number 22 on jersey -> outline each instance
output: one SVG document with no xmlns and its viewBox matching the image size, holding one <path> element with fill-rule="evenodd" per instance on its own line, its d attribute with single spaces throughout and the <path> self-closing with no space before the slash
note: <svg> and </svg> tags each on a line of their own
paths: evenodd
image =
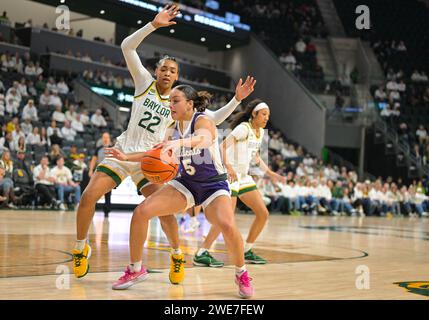
<svg viewBox="0 0 429 320">
<path fill-rule="evenodd" d="M 139 121 L 138 125 L 143 128 L 152 133 L 155 133 L 154 128 L 160 124 L 161 118 L 160 118 L 157 116 L 153 116 L 153 114 L 151 112 L 147 111 L 144 112 L 144 117 Z"/>
</svg>

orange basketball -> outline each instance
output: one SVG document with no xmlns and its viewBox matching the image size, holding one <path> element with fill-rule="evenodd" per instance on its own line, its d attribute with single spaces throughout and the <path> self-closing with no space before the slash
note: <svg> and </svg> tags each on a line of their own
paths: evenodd
<svg viewBox="0 0 429 320">
<path fill-rule="evenodd" d="M 176 175 L 179 167 L 177 159 L 171 150 L 163 153 L 161 148 L 156 148 L 150 150 L 145 153 L 141 161 L 141 169 L 143 173 L 148 180 L 153 183 L 157 183 L 162 184 L 167 182 L 173 179 Z"/>
</svg>

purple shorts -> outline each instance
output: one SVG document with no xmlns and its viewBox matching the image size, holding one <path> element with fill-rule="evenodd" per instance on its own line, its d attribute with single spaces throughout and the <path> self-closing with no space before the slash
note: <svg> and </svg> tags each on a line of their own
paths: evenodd
<svg viewBox="0 0 429 320">
<path fill-rule="evenodd" d="M 205 209 L 213 200 L 222 195 L 230 196 L 230 191 L 229 186 L 227 181 L 206 182 L 204 183 L 199 182 L 191 181 L 182 177 L 179 177 L 167 183 L 176 189 L 180 192 L 186 197 L 187 203 L 187 208 L 200 205 Z"/>
</svg>

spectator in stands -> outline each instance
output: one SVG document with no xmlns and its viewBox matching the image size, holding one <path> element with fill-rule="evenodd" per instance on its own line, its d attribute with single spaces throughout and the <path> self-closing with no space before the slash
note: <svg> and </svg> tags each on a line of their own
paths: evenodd
<svg viewBox="0 0 429 320">
<path fill-rule="evenodd" d="M 15 116 L 18 114 L 19 102 L 15 95 L 13 94 L 11 95 L 6 96 L 6 113 L 7 113 L 11 116 Z"/>
<path fill-rule="evenodd" d="M 24 74 L 28 76 L 36 76 L 36 68 L 33 62 L 31 61 L 29 61 L 29 62 L 26 66 L 24 70 Z"/>
<path fill-rule="evenodd" d="M 387 90 L 392 91 L 397 91 L 398 89 L 398 84 L 395 77 L 393 78 L 387 82 L 386 87 Z"/>
<path fill-rule="evenodd" d="M 43 75 L 39 75 L 35 84 L 35 88 L 39 91 L 43 91 L 43 94 L 45 94 L 45 96 L 44 98 L 46 102 L 45 105 L 48 105 L 50 100 L 50 96 L 49 89 L 46 93 L 46 83 L 43 77 Z M 49 95 L 49 99 L 48 101 L 48 97 Z"/>
<path fill-rule="evenodd" d="M 75 106 L 71 105 L 70 105 L 68 110 L 65 113 L 66 120 L 73 122 L 75 119 L 76 121 L 77 113 L 75 110 Z"/>
<path fill-rule="evenodd" d="M 45 127 L 42 127 L 40 131 L 40 137 L 41 141 L 39 145 L 43 146 L 44 144 L 45 146 L 49 145 L 49 139 L 47 135 L 47 131 Z"/>
<path fill-rule="evenodd" d="M 22 119 L 24 120 L 29 119 L 32 121 L 38 121 L 38 113 L 36 108 L 34 104 L 34 100 L 33 99 L 29 99 L 27 103 L 23 109 L 22 115 Z"/>
<path fill-rule="evenodd" d="M 400 41 L 397 46 L 396 49 L 398 51 L 402 52 L 406 52 L 407 50 L 407 49 L 403 41 Z"/>
<path fill-rule="evenodd" d="M 21 78 L 20 83 L 19 83 L 17 88 L 19 93 L 20 93 L 21 97 L 28 97 L 28 92 L 26 83 L 26 79 L 25 78 Z"/>
<path fill-rule="evenodd" d="M 44 71 L 42 67 L 40 65 L 39 61 L 36 61 L 35 66 L 36 72 L 36 76 L 38 76 L 42 75 Z"/>
<path fill-rule="evenodd" d="M 39 99 L 39 103 L 40 107 L 45 107 L 50 105 L 51 103 L 51 95 L 48 89 L 46 88 L 45 88 L 43 93 L 40 95 Z"/>
<path fill-rule="evenodd" d="M 89 113 L 87 109 L 83 109 L 81 112 L 80 117 L 80 119 L 84 126 L 91 124 L 90 123 Z"/>
<path fill-rule="evenodd" d="M 29 145 L 40 145 L 41 143 L 41 138 L 39 133 L 39 129 L 36 125 L 36 127 L 34 127 L 32 133 L 29 134 L 26 139 L 26 143 Z"/>
<path fill-rule="evenodd" d="M 61 130 L 62 135 L 64 138 L 65 139 L 69 141 L 74 141 L 75 139 L 76 134 L 77 134 L 75 130 L 72 128 L 71 127 L 70 121 L 66 120 L 62 129 Z"/>
<path fill-rule="evenodd" d="M 107 122 L 111 120 L 110 117 L 110 115 L 105 106 L 102 106 L 101 109 L 101 113 L 104 118 L 106 121 Z"/>
<path fill-rule="evenodd" d="M 46 88 L 50 90 L 48 91 L 54 92 L 54 91 L 58 92 L 57 86 L 53 77 L 49 77 L 48 80 L 48 82 L 46 84 Z"/>
<path fill-rule="evenodd" d="M 51 146 L 51 150 L 49 154 L 49 162 L 51 166 L 55 166 L 56 164 L 56 159 L 60 156 L 65 157 L 65 155 L 64 153 L 58 144 L 54 144 Z"/>
<path fill-rule="evenodd" d="M 82 153 L 80 153 L 77 159 L 74 160 L 72 164 L 73 164 L 72 168 L 73 180 L 74 181 L 80 184 L 81 184 L 84 178 L 84 173 L 87 169 L 88 167 L 86 163 L 85 162 L 85 155 Z"/>
<path fill-rule="evenodd" d="M 23 136 L 19 137 L 18 141 L 15 142 L 15 146 L 13 150 L 16 152 L 25 152 L 26 150 L 26 140 Z"/>
<path fill-rule="evenodd" d="M 97 109 L 95 113 L 92 115 L 91 120 L 91 124 L 95 126 L 100 128 L 101 127 L 106 127 L 107 125 L 107 124 L 103 116 L 102 115 L 101 109 Z"/>
<path fill-rule="evenodd" d="M 296 42 L 295 47 L 295 49 L 297 53 L 303 55 L 305 53 L 307 45 L 306 44 L 303 40 L 302 38 L 298 38 L 300 39 Z"/>
<path fill-rule="evenodd" d="M 52 120 L 49 127 L 47 129 L 47 134 L 48 138 L 53 134 L 56 129 L 58 132 L 58 128 L 55 120 Z"/>
<path fill-rule="evenodd" d="M 58 106 L 62 107 L 63 105 L 61 98 L 58 96 L 58 92 L 57 90 L 53 90 L 52 92 L 51 99 L 49 104 L 57 107 Z"/>
<path fill-rule="evenodd" d="M 57 84 L 58 93 L 63 95 L 67 95 L 69 92 L 69 88 L 67 84 L 65 83 L 64 78 L 61 78 L 59 82 Z"/>
<path fill-rule="evenodd" d="M 60 203 L 60 209 L 65 211 L 65 193 L 73 192 L 75 197 L 75 205 L 78 205 L 80 201 L 81 193 L 80 185 L 73 181 L 72 171 L 64 165 L 64 157 L 59 156 L 56 161 L 56 166 L 52 170 L 52 174 L 55 179 L 55 184 L 58 196 Z"/>
<path fill-rule="evenodd" d="M 0 93 L 0 116 L 3 117 L 5 116 L 6 108 L 5 106 L 4 95 Z"/>
<path fill-rule="evenodd" d="M 77 114 L 75 119 L 71 122 L 71 126 L 75 131 L 79 133 L 83 133 L 85 130 L 84 126 L 81 120 L 81 115 L 79 114 Z"/>
<path fill-rule="evenodd" d="M 14 148 L 14 142 L 12 134 L 12 132 L 6 132 L 5 136 L 4 137 L 0 137 L 0 150 L 9 149 L 9 150 L 13 150 Z"/>
<path fill-rule="evenodd" d="M 1 171 L 0 172 L 0 190 L 2 194 L 6 199 L 2 204 L 10 208 L 15 209 L 16 207 L 13 202 L 16 202 L 17 200 L 14 194 L 14 184 L 12 179 L 13 175 L 13 162 L 11 159 L 11 154 L 9 150 L 4 150 L 1 157 L 0 164 Z"/>
<path fill-rule="evenodd" d="M 56 195 L 54 183 L 55 183 L 55 178 L 52 173 L 52 171 L 49 166 L 49 161 L 47 156 L 43 156 L 40 161 L 40 164 L 33 169 L 33 178 L 35 182 L 36 189 L 38 193 L 41 197 L 41 203 L 48 204 L 53 208 L 58 207 L 59 203 L 56 199 Z"/>
<path fill-rule="evenodd" d="M 399 102 L 401 100 L 400 93 L 397 91 L 390 91 L 389 96 L 389 101 L 394 102 Z"/>
<path fill-rule="evenodd" d="M 52 120 L 56 121 L 57 122 L 64 123 L 66 120 L 65 114 L 62 111 L 62 107 L 57 105 L 55 110 L 52 115 Z"/>
<path fill-rule="evenodd" d="M 377 90 L 376 90 L 374 95 L 375 97 L 375 101 L 378 102 L 383 102 L 387 101 L 387 95 L 384 89 L 384 86 L 382 85 L 380 85 Z"/>
<path fill-rule="evenodd" d="M 284 53 L 280 58 L 280 60 L 286 68 L 287 69 L 291 71 L 293 71 L 295 70 L 296 60 L 295 56 L 293 55 L 292 51 L 290 51 L 285 55 Z"/>
<path fill-rule="evenodd" d="M 19 137 L 21 137 L 21 136 L 25 138 L 25 134 L 23 133 L 19 124 L 15 124 L 15 129 L 12 133 L 13 139 L 14 141 L 18 141 Z"/>
<path fill-rule="evenodd" d="M 423 124 L 420 124 L 416 132 L 416 136 L 421 144 L 425 144 L 429 142 L 429 137 L 426 129 Z"/>
</svg>

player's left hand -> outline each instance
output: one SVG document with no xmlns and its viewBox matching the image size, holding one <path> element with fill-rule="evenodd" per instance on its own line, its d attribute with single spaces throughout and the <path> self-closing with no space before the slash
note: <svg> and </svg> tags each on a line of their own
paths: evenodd
<svg viewBox="0 0 429 320">
<path fill-rule="evenodd" d="M 173 141 L 168 141 L 161 144 L 160 145 L 159 147 L 162 147 L 162 153 L 166 153 L 170 151 L 171 149 L 171 153 L 175 153 L 176 150 L 180 148 L 181 144 L 181 141 L 179 140 L 171 140 Z"/>
<path fill-rule="evenodd" d="M 253 77 L 247 76 L 246 80 L 243 84 L 243 80 L 240 78 L 239 82 L 238 82 L 236 87 L 235 94 L 236 99 L 240 101 L 246 98 L 254 91 L 254 87 L 256 83 L 256 81 Z"/>
</svg>

